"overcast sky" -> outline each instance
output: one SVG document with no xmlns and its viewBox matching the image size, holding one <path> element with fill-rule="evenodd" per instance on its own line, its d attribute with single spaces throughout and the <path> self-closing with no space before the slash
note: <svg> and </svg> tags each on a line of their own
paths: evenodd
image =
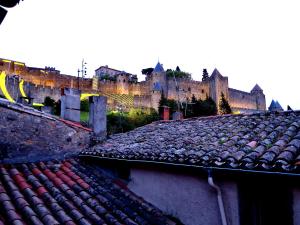
<svg viewBox="0 0 300 225">
<path fill-rule="evenodd" d="M 241 90 L 250 91 L 257 82 L 263 89 L 269 106 L 271 99 L 277 99 L 285 110 L 288 104 L 294 109 L 300 109 L 299 79 L 300 71 L 299 63 L 300 57 L 300 4 L 298 0 L 225 0 L 102 0 L 25 0 L 10 10 L 0 27 L 0 57 L 24 62 L 29 66 L 41 67 L 48 66 L 55 67 L 65 74 L 77 75 L 77 70 L 81 65 L 82 57 L 88 62 L 88 75 L 92 77 L 95 69 L 102 65 L 136 74 L 142 80 L 141 69 L 149 67 L 154 67 L 158 60 L 163 64 L 165 69 L 179 67 L 186 72 L 190 72 L 195 80 L 200 80 L 203 68 L 207 68 L 210 74 L 216 67 L 223 76 L 229 76 L 229 86 Z"/>
</svg>

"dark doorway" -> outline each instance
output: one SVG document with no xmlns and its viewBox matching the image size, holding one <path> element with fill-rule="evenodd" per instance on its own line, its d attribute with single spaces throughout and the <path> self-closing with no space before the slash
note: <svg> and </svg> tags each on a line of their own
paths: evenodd
<svg viewBox="0 0 300 225">
<path fill-rule="evenodd" d="M 239 184 L 240 215 L 240 224 L 243 225 L 293 225 L 292 200 L 292 192 L 290 191 L 286 182 L 280 181 L 280 179 L 276 179 L 276 181 L 264 178 L 257 178 L 245 180 Z"/>
</svg>

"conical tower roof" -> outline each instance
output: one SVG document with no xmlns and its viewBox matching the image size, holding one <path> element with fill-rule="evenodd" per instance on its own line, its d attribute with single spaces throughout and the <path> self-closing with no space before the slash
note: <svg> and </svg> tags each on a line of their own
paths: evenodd
<svg viewBox="0 0 300 225">
<path fill-rule="evenodd" d="M 269 107 L 269 111 L 283 111 L 283 109 L 279 102 L 274 100 L 272 100 L 270 106 Z"/>
<path fill-rule="evenodd" d="M 282 110 L 283 112 L 283 109 L 279 102 L 277 100 L 276 102 L 276 107 L 278 110 Z"/>
<path fill-rule="evenodd" d="M 154 72 L 160 73 L 158 72 L 164 72 L 164 70 L 163 65 L 159 62 L 158 62 L 153 71 Z"/>
<path fill-rule="evenodd" d="M 219 76 L 223 77 L 219 71 L 215 68 L 211 75 L 211 78 L 215 78 L 215 77 Z"/>
<path fill-rule="evenodd" d="M 254 91 L 263 91 L 259 85 L 257 84 L 256 84 L 251 91 L 253 92 Z"/>
<path fill-rule="evenodd" d="M 270 110 L 276 109 L 276 102 L 272 99 L 271 103 L 269 107 L 269 111 Z"/>
</svg>

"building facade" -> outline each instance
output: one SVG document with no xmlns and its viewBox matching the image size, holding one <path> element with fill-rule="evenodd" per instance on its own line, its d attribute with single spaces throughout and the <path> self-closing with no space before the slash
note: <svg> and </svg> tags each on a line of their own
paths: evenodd
<svg viewBox="0 0 300 225">
<path fill-rule="evenodd" d="M 79 88 L 84 93 L 96 93 L 108 96 L 121 104 L 126 104 L 130 101 L 130 106 L 138 107 L 153 108 L 157 109 L 162 91 L 167 99 L 174 99 L 183 102 L 187 99 L 191 99 L 193 95 L 198 99 L 204 99 L 209 95 L 218 104 L 223 93 L 234 111 L 246 112 L 247 111 L 261 111 L 266 109 L 265 96 L 262 89 L 257 84 L 250 92 L 246 92 L 230 88 L 228 82 L 228 77 L 223 76 L 216 68 L 206 81 L 196 81 L 190 78 L 179 78 L 169 77 L 164 69 L 162 64 L 158 62 L 151 74 L 146 75 L 145 81 L 137 82 L 136 75 L 110 68 L 107 66 L 102 66 L 97 69 L 93 78 L 82 78 L 61 74 L 59 70 L 47 67 L 43 68 L 28 67 L 23 63 L 4 59 L 0 59 L 0 71 L 5 71 L 8 76 L 17 75 L 20 79 L 32 84 L 36 87 L 38 95 L 38 90 L 46 89 Z M 128 102 L 120 100 L 122 99 L 130 99 Z"/>
</svg>

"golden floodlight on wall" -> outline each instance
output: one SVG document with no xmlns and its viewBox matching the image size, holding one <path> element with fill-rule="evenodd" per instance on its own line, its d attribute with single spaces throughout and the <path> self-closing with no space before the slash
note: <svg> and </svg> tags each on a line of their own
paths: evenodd
<svg viewBox="0 0 300 225">
<path fill-rule="evenodd" d="M 6 87 L 6 74 L 3 70 L 0 75 L 0 88 L 5 98 L 11 102 L 15 102 L 15 101 L 10 95 Z"/>
<path fill-rule="evenodd" d="M 2 92 L 5 98 L 11 102 L 15 103 L 16 102 L 11 96 L 6 87 L 6 78 L 7 76 L 5 72 L 3 70 L 0 75 L 0 89 Z M 19 83 L 19 90 L 21 94 L 22 97 L 28 102 L 27 96 L 24 90 L 23 83 L 24 85 L 24 80 L 21 80 Z M 40 103 L 33 103 L 33 106 L 36 106 L 41 107 L 45 105 L 41 103 Z"/>
<path fill-rule="evenodd" d="M 80 97 L 80 99 L 81 101 L 88 98 L 88 97 L 93 96 L 99 96 L 99 94 L 89 93 L 82 93 Z"/>
</svg>

